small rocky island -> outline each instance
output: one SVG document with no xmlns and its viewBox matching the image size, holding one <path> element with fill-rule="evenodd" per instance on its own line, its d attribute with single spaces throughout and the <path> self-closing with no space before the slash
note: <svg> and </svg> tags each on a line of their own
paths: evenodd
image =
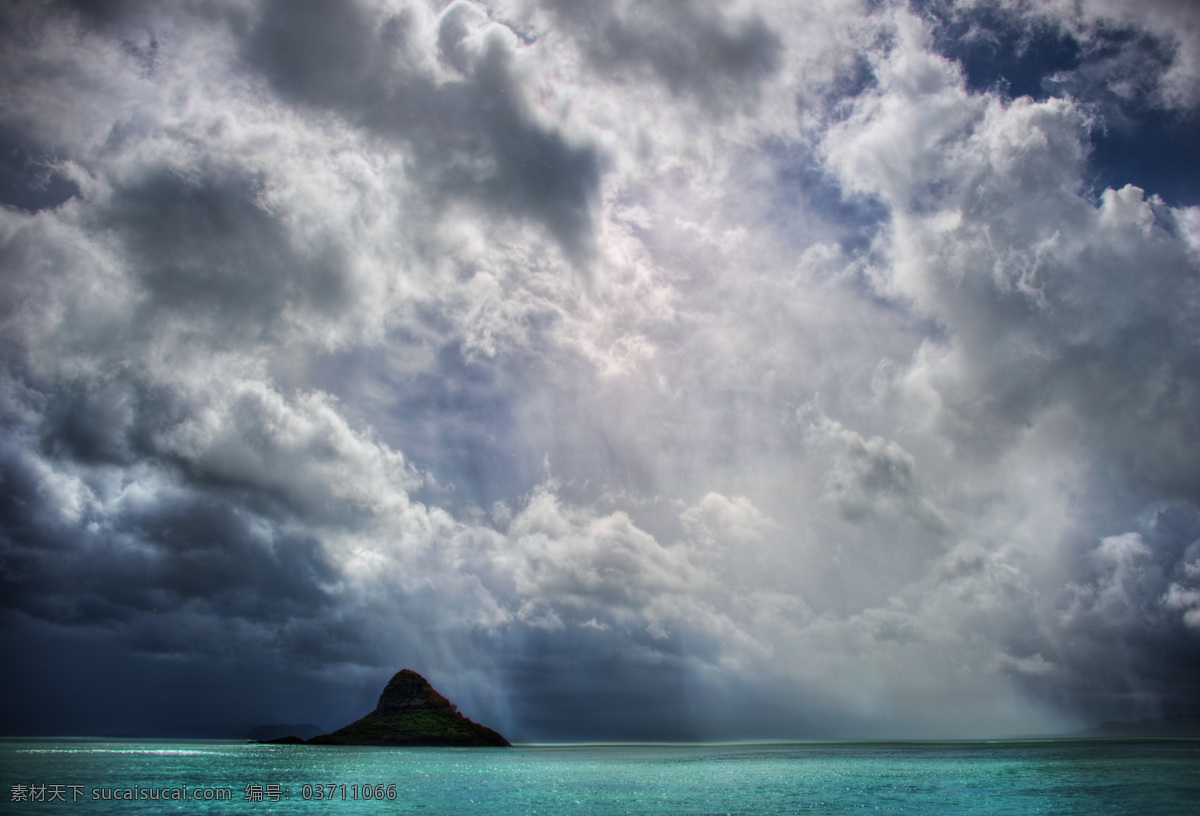
<svg viewBox="0 0 1200 816">
<path fill-rule="evenodd" d="M 336 731 L 306 740 L 293 736 L 269 741 L 284 744 L 410 746 L 483 747 L 507 747 L 511 744 L 497 732 L 464 717 L 450 701 L 435 690 L 422 676 L 405 668 L 393 676 L 381 694 L 375 710 L 358 720 Z"/>
</svg>

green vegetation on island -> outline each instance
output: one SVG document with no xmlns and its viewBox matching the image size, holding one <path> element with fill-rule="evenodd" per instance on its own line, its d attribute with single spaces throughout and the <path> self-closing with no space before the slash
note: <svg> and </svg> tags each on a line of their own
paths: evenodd
<svg viewBox="0 0 1200 816">
<path fill-rule="evenodd" d="M 449 700 L 432 688 L 422 676 L 405 668 L 393 676 L 381 694 L 376 709 L 358 720 L 329 734 L 317 736 L 305 741 L 293 736 L 270 741 L 282 744 L 348 745 L 478 747 L 507 747 L 511 744 L 500 734 L 463 716 Z"/>
</svg>

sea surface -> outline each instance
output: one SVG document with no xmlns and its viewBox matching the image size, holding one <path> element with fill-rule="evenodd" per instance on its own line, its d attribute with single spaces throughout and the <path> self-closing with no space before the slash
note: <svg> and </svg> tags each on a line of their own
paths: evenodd
<svg viewBox="0 0 1200 816">
<path fill-rule="evenodd" d="M 0 740 L 0 813 L 27 814 L 291 814 L 497 814 L 931 814 L 1050 814 L 1168 816 L 1200 815 L 1200 740 L 1039 740 L 980 742 L 829 742 L 680 745 L 524 745 L 509 749 L 462 749 L 260 745 L 236 742 L 79 739 Z"/>
</svg>

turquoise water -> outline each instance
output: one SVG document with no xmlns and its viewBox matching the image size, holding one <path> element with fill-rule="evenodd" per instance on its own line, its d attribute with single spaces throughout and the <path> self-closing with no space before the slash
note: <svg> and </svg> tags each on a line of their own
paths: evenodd
<svg viewBox="0 0 1200 816">
<path fill-rule="evenodd" d="M 511 749 L 368 748 L 258 745 L 232 741 L 0 740 L 0 812 L 30 814 L 186 813 L 287 814 L 592 814 L 997 814 L 1164 815 L 1200 814 L 1200 740 L 1067 740 L 919 743 L 801 743 L 736 745 L 521 746 Z M 151 798 L 185 793 L 188 801 Z"/>
</svg>

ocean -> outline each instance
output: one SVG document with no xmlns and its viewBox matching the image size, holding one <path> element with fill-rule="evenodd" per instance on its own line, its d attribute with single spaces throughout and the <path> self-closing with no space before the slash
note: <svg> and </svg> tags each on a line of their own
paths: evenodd
<svg viewBox="0 0 1200 816">
<path fill-rule="evenodd" d="M 265 745 L 225 741 L 65 739 L 0 739 L 0 812 L 8 814 L 338 814 L 470 814 L 476 816 L 523 814 L 829 814 L 1023 814 L 1175 816 L 1200 813 L 1200 740 L 1025 740 L 945 742 L 827 742 L 678 745 L 520 745 L 510 749 L 379 748 Z"/>
</svg>

